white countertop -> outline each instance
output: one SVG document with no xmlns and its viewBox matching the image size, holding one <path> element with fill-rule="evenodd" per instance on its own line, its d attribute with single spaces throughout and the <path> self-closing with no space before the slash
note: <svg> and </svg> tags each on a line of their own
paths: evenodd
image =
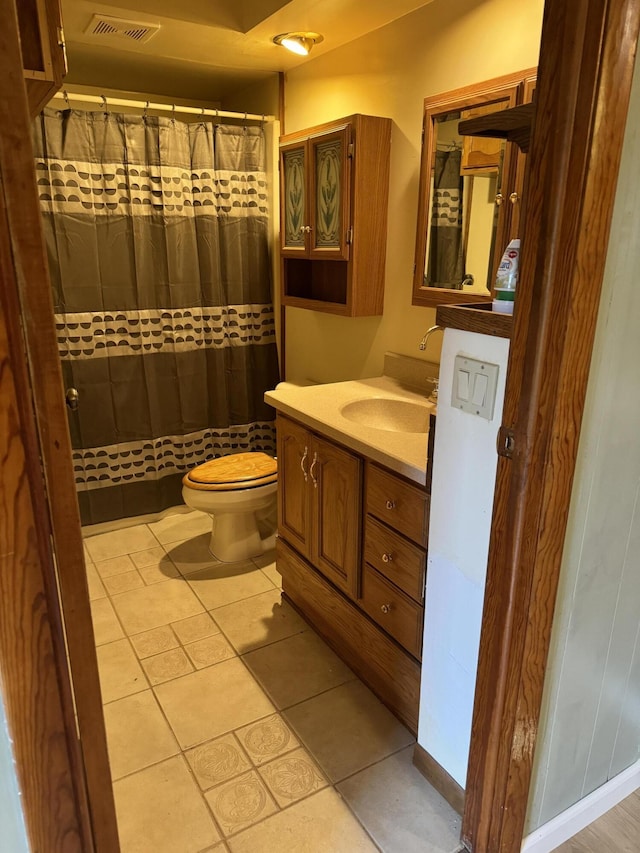
<svg viewBox="0 0 640 853">
<path fill-rule="evenodd" d="M 424 405 L 429 411 L 434 411 L 433 405 L 427 402 L 425 395 L 411 389 L 396 379 L 386 376 L 369 379 L 299 387 L 285 384 L 265 394 L 265 400 L 279 412 L 288 416 L 364 456 L 422 485 L 426 482 L 427 445 L 428 433 L 401 432 L 380 429 L 348 420 L 340 412 L 341 407 L 350 402 L 371 397 L 399 399 Z"/>
</svg>

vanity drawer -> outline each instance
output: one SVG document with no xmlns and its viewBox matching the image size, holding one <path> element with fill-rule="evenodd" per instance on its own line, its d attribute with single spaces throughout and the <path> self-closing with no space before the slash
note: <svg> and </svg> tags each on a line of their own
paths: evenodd
<svg viewBox="0 0 640 853">
<path fill-rule="evenodd" d="M 426 555 L 424 550 L 413 544 L 394 532 L 371 516 L 367 516 L 365 521 L 364 560 L 419 603 L 424 599 L 424 584 Z"/>
<path fill-rule="evenodd" d="M 426 547 L 428 534 L 428 522 L 429 494 L 400 480 L 391 474 L 372 464 L 368 464 L 366 484 L 366 511 L 373 515 L 418 544 Z"/>
<path fill-rule="evenodd" d="M 359 603 L 367 614 L 416 658 L 420 660 L 422 639 L 424 609 L 395 587 L 373 569 L 365 564 L 362 576 L 362 597 Z"/>
</svg>

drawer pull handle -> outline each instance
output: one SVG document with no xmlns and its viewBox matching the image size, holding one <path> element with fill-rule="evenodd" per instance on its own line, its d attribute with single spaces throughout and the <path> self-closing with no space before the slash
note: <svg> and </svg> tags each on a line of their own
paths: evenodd
<svg viewBox="0 0 640 853">
<path fill-rule="evenodd" d="M 383 604 L 381 607 L 381 611 L 385 614 L 391 613 L 390 612 L 392 608 L 392 604 Z"/>
<path fill-rule="evenodd" d="M 309 474 L 314 486 L 317 490 L 318 485 L 318 481 L 314 474 L 314 470 L 316 465 L 318 461 L 317 452 L 314 452 L 313 459 L 310 467 Z"/>
<path fill-rule="evenodd" d="M 301 459 L 300 466 L 303 474 L 304 480 L 306 483 L 308 479 L 308 474 L 305 467 L 305 463 L 307 459 L 308 453 L 308 449 L 305 444 L 304 452 Z"/>
<path fill-rule="evenodd" d="M 386 507 L 388 510 L 392 510 L 396 508 L 396 502 L 393 500 L 387 500 L 386 503 Z"/>
<path fill-rule="evenodd" d="M 393 561 L 393 555 L 390 553 L 383 553 L 382 556 L 382 561 L 385 563 L 389 563 Z"/>
</svg>

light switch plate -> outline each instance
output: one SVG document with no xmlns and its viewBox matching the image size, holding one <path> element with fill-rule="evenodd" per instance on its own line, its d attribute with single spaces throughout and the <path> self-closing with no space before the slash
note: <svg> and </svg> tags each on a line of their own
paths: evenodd
<svg viewBox="0 0 640 853">
<path fill-rule="evenodd" d="M 488 420 L 492 420 L 495 404 L 499 369 L 498 365 L 478 360 L 459 354 L 455 356 L 451 406 L 465 412 L 479 416 Z"/>
</svg>

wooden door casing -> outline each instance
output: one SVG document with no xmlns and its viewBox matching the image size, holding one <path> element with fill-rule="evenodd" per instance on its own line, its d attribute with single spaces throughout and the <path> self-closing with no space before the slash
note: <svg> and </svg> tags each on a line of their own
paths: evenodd
<svg viewBox="0 0 640 853">
<path fill-rule="evenodd" d="M 582 0 L 572 4 L 546 3 L 534 116 L 523 210 L 523 243 L 502 423 L 513 432 L 514 450 L 511 458 L 500 457 L 498 463 L 462 832 L 463 845 L 475 853 L 516 853 L 520 850 L 530 787 L 555 602 L 597 317 L 640 24 L 640 5 L 634 0 Z"/>
<path fill-rule="evenodd" d="M 313 532 L 313 548 L 312 561 L 325 576 L 348 595 L 354 598 L 358 596 L 361 545 L 362 505 L 362 460 L 350 453 L 315 436 L 313 447 L 312 467 L 310 473 L 314 495 Z"/>
<path fill-rule="evenodd" d="M 53 650 L 61 691 L 73 683 L 74 701 L 70 701 L 68 737 L 75 743 L 79 735 L 81 751 L 74 766 L 74 783 L 78 791 L 86 792 L 80 820 L 91 823 L 96 850 L 113 853 L 119 849 L 100 689 L 69 436 L 49 279 L 43 239 L 31 140 L 31 125 L 24 86 L 15 7 L 12 0 L 0 0 L 0 169 L 2 177 L 2 203 L 10 244 L 10 258 L 3 264 L 4 309 L 15 338 L 11 339 L 11 353 L 20 370 L 19 397 L 24 425 L 33 419 L 33 431 L 27 451 L 41 478 L 32 488 L 39 491 L 44 521 L 38 524 L 37 534 L 42 540 L 40 556 L 51 613 L 61 610 L 60 631 L 64 624 L 64 639 Z M 38 761 L 38 746 L 29 753 L 30 761 Z M 43 844 L 39 849 L 50 851 L 66 848 Z"/>
</svg>

